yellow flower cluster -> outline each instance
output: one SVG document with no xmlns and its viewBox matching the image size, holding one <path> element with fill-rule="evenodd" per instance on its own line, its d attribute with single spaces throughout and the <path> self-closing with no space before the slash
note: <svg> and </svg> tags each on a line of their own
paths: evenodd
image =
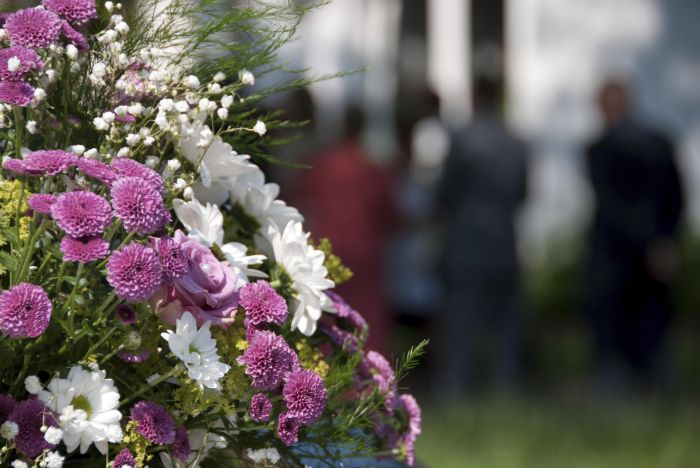
<svg viewBox="0 0 700 468">
<path fill-rule="evenodd" d="M 332 245 L 329 239 L 325 238 L 321 238 L 317 246 L 317 249 L 322 251 L 325 255 L 324 265 L 327 269 L 329 278 L 334 281 L 336 285 L 343 283 L 352 278 L 353 272 L 348 267 L 344 265 L 339 257 L 332 252 Z"/>
<path fill-rule="evenodd" d="M 325 379 L 329 370 L 329 365 L 323 358 L 322 352 L 318 349 L 311 346 L 306 339 L 302 338 L 295 345 L 295 346 L 302 368 L 315 371 L 320 377 Z"/>
<path fill-rule="evenodd" d="M 146 453 L 151 443 L 136 431 L 138 424 L 136 421 L 130 421 L 125 428 L 122 442 L 132 453 L 136 462 L 136 467 L 146 466 L 146 462 L 150 461 L 153 455 Z"/>
</svg>

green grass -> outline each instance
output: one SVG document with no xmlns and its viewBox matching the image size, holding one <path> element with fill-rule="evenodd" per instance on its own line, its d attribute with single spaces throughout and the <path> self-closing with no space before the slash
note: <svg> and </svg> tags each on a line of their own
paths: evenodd
<svg viewBox="0 0 700 468">
<path fill-rule="evenodd" d="M 695 468 L 700 466 L 700 408 L 695 404 L 672 404 L 633 402 L 577 403 L 540 399 L 536 401 L 490 400 L 448 407 L 426 406 L 423 411 L 424 429 L 417 446 L 417 459 L 427 467 L 446 468 Z"/>
</svg>

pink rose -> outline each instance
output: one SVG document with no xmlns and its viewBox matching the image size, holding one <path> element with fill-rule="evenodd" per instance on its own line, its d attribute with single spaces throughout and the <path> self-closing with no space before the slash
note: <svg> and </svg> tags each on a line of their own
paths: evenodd
<svg viewBox="0 0 700 468">
<path fill-rule="evenodd" d="M 174 239 L 180 246 L 184 255 L 188 261 L 189 271 L 185 275 L 173 280 L 172 284 L 165 284 L 151 297 L 150 302 L 158 316 L 166 322 L 174 325 L 176 321 L 185 311 L 189 311 L 197 320 L 199 327 L 207 321 L 211 321 L 213 325 L 227 328 L 234 320 L 238 305 L 238 278 L 234 271 L 225 263 L 219 261 L 208 248 L 189 238 L 179 230 L 175 234 Z"/>
</svg>

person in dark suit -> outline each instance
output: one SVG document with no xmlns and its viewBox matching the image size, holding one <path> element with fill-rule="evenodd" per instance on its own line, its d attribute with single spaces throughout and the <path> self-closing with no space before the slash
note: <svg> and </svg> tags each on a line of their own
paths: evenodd
<svg viewBox="0 0 700 468">
<path fill-rule="evenodd" d="M 439 325 L 436 346 L 440 354 L 437 365 L 436 392 L 453 398 L 473 391 L 486 380 L 477 372 L 481 358 L 486 357 L 493 372 L 489 377 L 505 388 L 514 387 L 518 382 L 523 323 L 519 262 L 516 250 L 514 216 L 526 197 L 526 145 L 506 127 L 499 109 L 501 84 L 492 78 L 480 78 L 476 81 L 474 95 L 475 113 L 469 126 L 454 136 L 451 148 L 438 189 L 438 201 L 443 217 L 445 232 L 443 271 L 445 282 L 446 303 L 438 319 Z"/>
<path fill-rule="evenodd" d="M 605 122 L 603 133 L 587 148 L 587 162 L 590 180 L 595 194 L 595 210 L 590 237 L 590 261 L 587 278 L 587 311 L 592 323 L 603 385 L 616 385 L 620 383 L 620 366 L 631 370 L 642 379 L 659 382 L 664 371 L 663 344 L 670 322 L 669 284 L 675 268 L 675 238 L 683 206 L 683 196 L 672 143 L 663 133 L 632 118 L 629 92 L 625 84 L 618 81 L 607 81 L 600 90 L 598 103 Z"/>
</svg>

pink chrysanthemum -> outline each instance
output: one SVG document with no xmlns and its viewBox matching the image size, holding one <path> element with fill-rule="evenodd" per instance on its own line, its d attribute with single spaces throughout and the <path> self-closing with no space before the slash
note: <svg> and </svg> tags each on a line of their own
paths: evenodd
<svg viewBox="0 0 700 468">
<path fill-rule="evenodd" d="M 97 160 L 84 158 L 78 158 L 78 169 L 87 176 L 95 179 L 109 186 L 118 179 L 118 175 L 114 169 L 109 165 Z"/>
<path fill-rule="evenodd" d="M 252 397 L 249 408 L 249 414 L 252 419 L 257 422 L 264 422 L 269 420 L 271 414 L 272 408 L 272 404 L 268 397 L 261 393 L 257 393 Z"/>
<path fill-rule="evenodd" d="M 79 239 L 68 236 L 64 236 L 60 245 L 60 249 L 63 254 L 63 261 L 86 263 L 105 258 L 109 255 L 110 250 L 109 242 L 99 237 L 80 238 Z"/>
<path fill-rule="evenodd" d="M 34 212 L 45 214 L 50 214 L 51 210 L 51 207 L 57 200 L 59 198 L 52 194 L 31 194 L 27 199 L 27 203 L 30 209 Z"/>
<path fill-rule="evenodd" d="M 394 390 L 396 382 L 394 372 L 390 364 L 383 355 L 375 351 L 368 351 L 361 362 L 359 368 L 360 373 L 363 377 L 372 379 L 377 386 L 381 393 L 386 394 Z"/>
<path fill-rule="evenodd" d="M 71 236 L 77 238 L 101 235 L 112 222 L 112 211 L 106 199 L 89 191 L 66 192 L 59 196 L 57 201 L 51 207 L 51 215 L 61 229 Z"/>
<path fill-rule="evenodd" d="M 157 172 L 145 165 L 130 159 L 122 157 L 115 159 L 112 163 L 112 165 L 119 175 L 123 177 L 138 177 L 146 180 L 160 193 L 164 190 L 164 184 L 162 178 Z"/>
<path fill-rule="evenodd" d="M 136 323 L 137 318 L 137 314 L 134 308 L 127 304 L 121 304 L 116 307 L 115 313 L 117 317 L 123 324 L 127 325 Z"/>
<path fill-rule="evenodd" d="M 150 297 L 161 283 L 162 275 L 157 256 L 152 249 L 137 243 L 132 243 L 117 251 L 113 252 L 107 264 L 107 280 L 119 298 L 134 301 L 141 301 Z"/>
<path fill-rule="evenodd" d="M 143 349 L 136 352 L 130 351 L 122 351 L 118 352 L 117 357 L 122 361 L 128 363 L 141 363 L 145 361 L 149 358 L 151 354 L 148 349 Z"/>
<path fill-rule="evenodd" d="M 320 417 L 323 412 L 325 406 L 327 395 L 326 387 L 321 378 L 316 372 L 309 370 L 299 370 L 291 373 L 288 377 L 283 390 L 284 400 L 288 409 L 288 413 L 297 419 L 300 424 L 311 424 Z"/>
<path fill-rule="evenodd" d="M 136 462 L 134 457 L 132 453 L 126 447 L 118 453 L 113 462 L 113 468 L 132 468 L 136 467 Z"/>
<path fill-rule="evenodd" d="M 3 394 L 0 397 L 0 426 L 6 421 L 8 417 L 17 405 L 16 401 L 11 395 Z"/>
<path fill-rule="evenodd" d="M 9 81 L 2 81 L 0 84 L 0 102 L 3 103 L 24 107 L 28 105 L 33 101 L 34 97 L 35 88 L 28 84 L 23 82 Z"/>
<path fill-rule="evenodd" d="M 191 454 L 191 449 L 187 430 L 185 426 L 181 426 L 176 430 L 175 441 L 173 447 L 173 456 L 178 460 L 185 462 Z"/>
<path fill-rule="evenodd" d="M 78 158 L 74 153 L 58 150 L 41 150 L 28 153 L 25 157 L 24 162 L 25 168 L 29 174 L 38 175 L 56 175 L 73 167 L 77 166 Z"/>
<path fill-rule="evenodd" d="M 39 55 L 34 50 L 19 46 L 0 49 L 0 80 L 5 81 L 22 81 L 28 72 L 42 68 L 44 64 Z M 19 59 L 19 67 L 15 70 L 11 71 L 8 67 L 8 61 L 13 58 Z"/>
<path fill-rule="evenodd" d="M 73 24 L 80 25 L 84 24 L 93 19 L 97 18 L 96 4 L 94 0 L 43 0 L 42 3 L 46 9 L 54 12 Z"/>
<path fill-rule="evenodd" d="M 44 434 L 40 430 L 42 426 L 53 427 L 58 427 L 57 421 L 50 410 L 38 399 L 29 399 L 19 403 L 8 417 L 8 420 L 16 423 L 19 429 L 18 433 L 14 440 L 16 448 L 27 457 L 31 459 L 35 458 L 46 449 L 53 449 L 56 445 L 49 444 L 44 438 Z"/>
<path fill-rule="evenodd" d="M 22 46 L 34 49 L 47 47 L 58 40 L 61 27 L 61 19 L 53 12 L 38 8 L 28 8 L 16 12 L 9 16 L 6 21 L 4 27 L 13 46 Z"/>
<path fill-rule="evenodd" d="M 326 294 L 332 301 L 338 317 L 343 318 L 355 328 L 359 330 L 364 330 L 368 328 L 367 323 L 363 316 L 345 302 L 345 300 L 338 294 L 332 291 L 327 291 Z"/>
<path fill-rule="evenodd" d="M 407 417 L 408 423 L 407 427 L 399 439 L 399 444 L 403 445 L 406 456 L 406 463 L 411 467 L 415 461 L 415 442 L 422 430 L 422 420 L 420 407 L 414 397 L 409 394 L 402 394 L 397 397 L 396 402 L 396 408 L 405 411 Z"/>
<path fill-rule="evenodd" d="M 17 175 L 24 175 L 28 173 L 25 167 L 23 159 L 7 159 L 2 163 L 2 168 Z"/>
<path fill-rule="evenodd" d="M 52 313 L 52 305 L 48 296 L 42 287 L 28 283 L 21 283 L 0 294 L 0 328 L 4 334 L 13 337 L 28 337 L 32 338 L 40 336 L 47 329 Z"/>
<path fill-rule="evenodd" d="M 245 319 L 246 326 L 252 325 L 257 328 L 266 323 L 282 325 L 286 319 L 288 314 L 288 308 L 286 302 L 267 281 L 256 281 L 258 282 L 246 284 L 239 292 L 239 304 L 243 307 L 246 312 Z"/>
<path fill-rule="evenodd" d="M 277 429 L 279 438 L 285 445 L 290 446 L 298 441 L 299 422 L 296 418 L 285 412 L 280 414 L 278 418 L 278 424 Z"/>
<path fill-rule="evenodd" d="M 84 51 L 89 49 L 89 45 L 84 35 L 80 32 L 75 29 L 66 21 L 61 21 L 61 31 L 64 37 L 71 43 L 76 46 L 79 51 Z"/>
<path fill-rule="evenodd" d="M 164 224 L 163 214 L 165 209 L 161 194 L 147 181 L 139 177 L 124 177 L 113 183 L 110 193 L 116 216 L 121 219 L 125 228 L 129 231 L 135 231 L 140 235 L 150 234 L 161 228 Z"/>
<path fill-rule="evenodd" d="M 168 445 L 174 443 L 176 435 L 175 424 L 172 418 L 164 407 L 156 403 L 148 401 L 140 401 L 134 405 L 130 413 L 131 420 L 135 421 L 137 424 L 136 430 L 149 441 L 159 445 Z"/>
<path fill-rule="evenodd" d="M 174 240 L 168 237 L 158 238 L 153 240 L 152 245 L 158 256 L 165 280 L 170 282 L 183 276 L 189 271 L 189 267 L 188 260 L 185 256 L 180 245 Z"/>
<path fill-rule="evenodd" d="M 282 383 L 285 376 L 299 367 L 298 358 L 296 354 L 289 346 L 283 337 L 276 335 L 273 331 L 256 331 L 250 342 L 248 347 L 243 354 L 236 359 L 238 363 L 246 366 L 245 374 L 250 377 L 253 386 L 265 390 L 273 390 L 278 388 Z"/>
</svg>

